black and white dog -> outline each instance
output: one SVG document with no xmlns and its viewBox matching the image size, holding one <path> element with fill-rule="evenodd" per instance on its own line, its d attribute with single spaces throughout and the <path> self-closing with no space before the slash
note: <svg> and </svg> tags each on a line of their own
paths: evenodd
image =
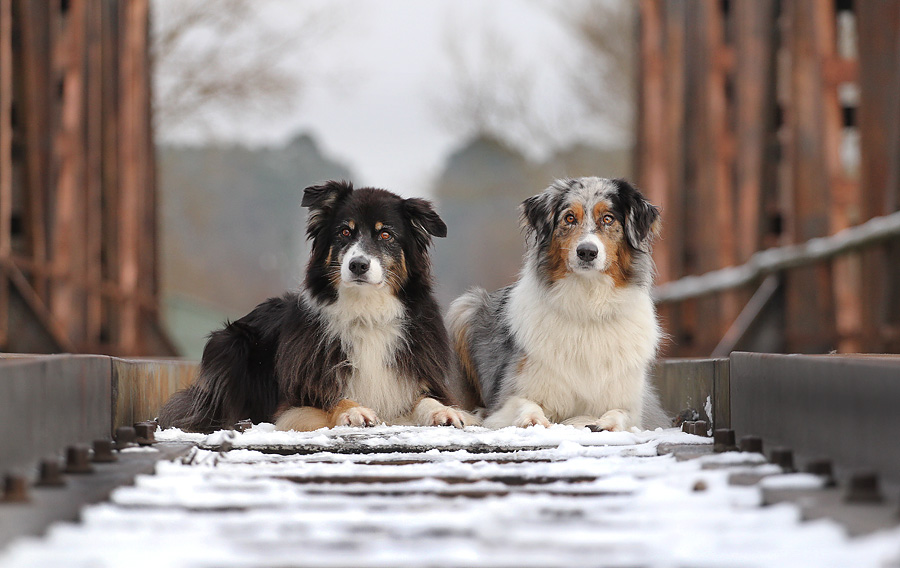
<svg viewBox="0 0 900 568">
<path fill-rule="evenodd" d="M 670 426 L 647 376 L 661 336 L 650 292 L 654 269 L 650 253 L 650 242 L 658 230 L 659 211 L 625 180 L 590 177 L 560 180 L 522 204 L 522 216 L 528 240 L 524 267 L 516 284 L 490 294 L 480 288 L 471 290 L 453 302 L 448 317 L 463 380 L 487 411 L 485 427 L 548 425 L 552 422 L 579 425 L 595 425 L 608 430 Z"/>
<path fill-rule="evenodd" d="M 276 420 L 278 430 L 309 430 L 340 425 L 367 426 L 379 423 L 464 426 L 475 418 L 452 407 L 445 378 L 452 361 L 452 353 L 441 314 L 432 293 L 431 269 L 428 249 L 433 236 L 446 237 L 446 226 L 427 200 L 405 199 L 385 190 L 370 188 L 354 189 L 350 183 L 333 181 L 305 189 L 301 205 L 309 208 L 307 234 L 313 245 L 302 290 L 267 300 L 245 316 L 212 333 L 204 351 L 197 380 L 191 387 L 174 395 L 160 412 L 160 426 L 206 432 L 225 427 L 245 418 L 257 422 Z"/>
</svg>

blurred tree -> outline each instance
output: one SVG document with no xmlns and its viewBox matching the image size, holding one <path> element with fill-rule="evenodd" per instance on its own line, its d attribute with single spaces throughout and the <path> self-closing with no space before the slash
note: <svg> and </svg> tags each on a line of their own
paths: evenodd
<svg viewBox="0 0 900 568">
<path fill-rule="evenodd" d="M 563 46 L 549 42 L 540 49 L 561 52 L 551 75 L 542 74 L 526 53 L 517 50 L 501 30 L 486 23 L 477 40 L 448 24 L 445 42 L 452 88 L 432 94 L 437 118 L 447 129 L 465 139 L 484 134 L 504 141 L 532 154 L 546 154 L 576 142 L 596 142 L 600 131 L 605 144 L 626 147 L 632 144 L 635 71 L 635 6 L 627 0 L 570 0 L 566 2 L 545 2 L 540 4 L 562 28 L 563 36 L 572 41 Z M 559 92 L 555 96 L 547 92 L 551 84 Z"/>
<path fill-rule="evenodd" d="M 341 13 L 330 7 L 305 9 L 303 20 L 288 27 L 275 25 L 279 20 L 266 11 L 279 8 L 277 3 L 246 0 L 153 0 L 154 114 L 158 132 L 164 136 L 194 129 L 208 135 L 215 133 L 215 117 L 248 119 L 254 114 L 284 110 L 298 99 L 305 79 L 287 64 L 288 59 L 305 56 L 335 29 Z"/>
</svg>

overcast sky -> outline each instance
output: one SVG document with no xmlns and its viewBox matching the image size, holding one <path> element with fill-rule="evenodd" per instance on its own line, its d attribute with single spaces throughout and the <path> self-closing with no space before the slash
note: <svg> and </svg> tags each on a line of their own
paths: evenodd
<svg viewBox="0 0 900 568">
<path fill-rule="evenodd" d="M 565 93 L 554 86 L 554 69 L 573 43 L 539 0 L 386 0 L 371 3 L 360 0 L 303 1 L 274 1 L 265 12 L 272 25 L 288 31 L 302 19 L 311 5 L 340 11 L 340 23 L 313 53 L 303 52 L 288 60 L 297 73 L 311 79 L 292 110 L 246 121 L 230 115 L 220 126 L 217 137 L 253 145 L 282 143 L 298 132 L 311 132 L 330 156 L 351 166 L 357 185 L 377 185 L 408 195 L 425 193 L 448 153 L 461 144 L 460 133 L 447 128 L 436 115 L 435 100 L 452 79 L 446 49 L 448 34 L 454 34 L 476 52 L 485 33 L 498 33 L 507 39 L 543 86 L 537 100 L 545 108 L 565 106 Z M 168 140 L 200 142 L 205 136 L 194 131 L 169 133 Z M 572 133 L 572 138 L 602 138 L 602 133 Z"/>
</svg>

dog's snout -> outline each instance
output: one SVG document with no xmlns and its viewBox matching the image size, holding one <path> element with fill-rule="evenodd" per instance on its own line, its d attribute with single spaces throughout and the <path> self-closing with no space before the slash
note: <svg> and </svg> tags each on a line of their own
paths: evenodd
<svg viewBox="0 0 900 568">
<path fill-rule="evenodd" d="M 576 253 L 580 261 L 589 262 L 594 260 L 597 258 L 599 250 L 595 244 L 591 243 L 580 243 L 576 249 Z"/>
<path fill-rule="evenodd" d="M 370 264 L 369 260 L 363 257 L 359 256 L 351 259 L 348 265 L 350 272 L 356 276 L 361 276 L 367 272 L 370 268 Z"/>
</svg>

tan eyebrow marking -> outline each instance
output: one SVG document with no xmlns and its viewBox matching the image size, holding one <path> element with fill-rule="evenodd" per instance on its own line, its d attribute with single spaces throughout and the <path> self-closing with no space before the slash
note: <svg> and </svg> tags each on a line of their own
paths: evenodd
<svg viewBox="0 0 900 568">
<path fill-rule="evenodd" d="M 355 229 L 355 221 L 351 220 L 349 220 L 348 223 L 349 228 L 351 229 Z"/>
<path fill-rule="evenodd" d="M 375 229 L 376 231 L 380 231 L 383 227 L 384 226 L 382 222 L 381 223 L 380 221 L 375 223 Z"/>
</svg>

